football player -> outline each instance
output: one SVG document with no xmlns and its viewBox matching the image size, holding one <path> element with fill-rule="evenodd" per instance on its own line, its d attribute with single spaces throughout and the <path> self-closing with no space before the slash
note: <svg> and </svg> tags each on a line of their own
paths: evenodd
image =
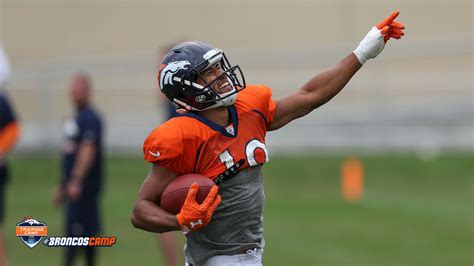
<svg viewBox="0 0 474 266">
<path fill-rule="evenodd" d="M 238 65 L 231 65 L 223 51 L 198 42 L 184 42 L 171 49 L 164 58 L 158 76 L 159 87 L 169 100 L 181 107 L 182 116 L 170 120 L 157 128 L 146 138 L 143 149 L 145 159 L 153 165 L 139 192 L 131 217 L 134 227 L 153 232 L 165 232 L 173 230 L 183 230 L 186 236 L 185 257 L 187 265 L 261 265 L 264 244 L 262 223 L 264 197 L 261 168 L 269 159 L 265 143 L 266 132 L 281 128 L 293 120 L 306 115 L 335 96 L 368 59 L 376 58 L 390 38 L 400 39 L 404 34 L 404 25 L 394 21 L 399 12 L 395 12 L 372 28 L 354 51 L 333 67 L 315 76 L 293 93 L 274 102 L 271 89 L 263 85 L 246 85 L 241 69 Z M 165 187 L 175 178 L 186 173 L 199 173 L 212 179 L 216 184 L 202 203 L 198 204 L 194 199 L 199 188 L 196 183 L 190 187 L 186 200 L 179 214 L 174 215 L 163 210 L 159 205 L 160 197 Z"/>
</svg>

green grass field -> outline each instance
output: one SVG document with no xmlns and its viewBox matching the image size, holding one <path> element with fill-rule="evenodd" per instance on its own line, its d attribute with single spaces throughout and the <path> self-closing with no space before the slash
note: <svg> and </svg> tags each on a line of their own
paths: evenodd
<svg viewBox="0 0 474 266">
<path fill-rule="evenodd" d="M 363 200 L 357 203 L 347 203 L 340 197 L 340 167 L 343 157 L 333 156 L 327 157 L 306 155 L 286 157 L 274 156 L 264 170 L 266 199 L 265 214 L 265 227 L 266 245 L 263 264 L 270 265 L 434 265 L 473 265 L 474 232 L 473 205 L 474 154 L 448 154 L 427 162 L 411 155 L 362 156 L 365 169 L 365 192 Z M 30 215 L 48 224 L 50 235 L 61 236 L 63 224 L 62 210 L 54 208 L 51 203 L 51 192 L 58 179 L 59 167 L 58 157 L 16 156 L 10 159 L 13 174 L 8 185 L 6 219 L 4 223 L 11 265 L 60 265 L 63 250 L 59 248 L 49 248 L 40 244 L 33 249 L 27 248 L 15 235 L 15 225 L 25 216 Z M 132 228 L 129 217 L 137 190 L 150 167 L 139 158 L 113 158 L 107 161 L 107 180 L 102 204 L 104 227 L 103 235 L 115 235 L 119 240 L 114 247 L 100 249 L 99 265 L 162 265 L 160 252 L 154 235 Z"/>
</svg>

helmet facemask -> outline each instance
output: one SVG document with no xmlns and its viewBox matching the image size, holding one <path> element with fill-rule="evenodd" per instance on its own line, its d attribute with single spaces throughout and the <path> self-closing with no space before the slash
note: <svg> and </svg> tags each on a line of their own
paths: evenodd
<svg viewBox="0 0 474 266">
<path fill-rule="evenodd" d="M 225 55 L 221 50 L 213 49 L 204 55 L 205 61 L 190 71 L 191 75 L 180 80 L 184 90 L 189 89 L 187 96 L 188 100 L 191 96 L 194 102 L 200 106 L 191 106 L 176 98 L 172 100 L 179 105 L 184 107 L 189 110 L 194 111 L 202 111 L 222 106 L 229 106 L 234 104 L 237 96 L 238 92 L 245 88 L 245 80 L 239 65 L 231 66 Z M 219 63 L 223 72 L 213 80 L 203 85 L 197 83 L 197 80 L 205 81 L 205 79 L 202 75 L 207 69 L 217 63 Z M 230 91 L 223 93 L 217 93 L 211 88 L 218 82 L 223 80 L 226 79 L 228 83 L 232 88 Z M 205 55 L 209 55 L 207 59 Z M 192 91 L 194 93 L 188 93 Z"/>
</svg>

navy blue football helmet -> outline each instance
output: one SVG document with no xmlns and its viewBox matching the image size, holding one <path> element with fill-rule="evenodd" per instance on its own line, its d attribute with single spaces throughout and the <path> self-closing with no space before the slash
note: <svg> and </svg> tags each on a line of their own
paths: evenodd
<svg viewBox="0 0 474 266">
<path fill-rule="evenodd" d="M 201 111 L 221 106 L 229 106 L 234 104 L 238 92 L 245 88 L 245 80 L 242 71 L 238 65 L 231 66 L 223 51 L 200 42 L 183 42 L 173 47 L 163 58 L 158 75 L 158 81 L 161 92 L 165 94 L 170 101 L 189 111 Z M 223 73 L 211 81 L 203 85 L 196 83 L 198 79 L 204 81 L 204 78 L 200 75 L 208 68 L 219 62 Z M 212 90 L 211 85 L 219 80 L 222 80 L 226 76 L 228 82 L 233 89 L 228 92 L 219 94 Z"/>
</svg>

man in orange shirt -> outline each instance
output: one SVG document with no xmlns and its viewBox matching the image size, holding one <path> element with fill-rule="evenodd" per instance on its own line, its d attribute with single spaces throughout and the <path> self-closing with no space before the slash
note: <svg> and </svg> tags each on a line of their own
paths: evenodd
<svg viewBox="0 0 474 266">
<path fill-rule="evenodd" d="M 298 90 L 279 100 L 273 101 L 271 89 L 263 85 L 246 85 L 241 69 L 238 65 L 231 65 L 222 51 L 199 42 L 184 42 L 171 49 L 164 58 L 158 74 L 159 87 L 169 100 L 180 106 L 182 116 L 170 120 L 151 132 L 145 141 L 143 149 L 145 159 L 153 165 L 139 192 L 131 218 L 134 226 L 148 231 L 161 233 L 181 229 L 186 235 L 185 257 L 187 265 L 262 265 L 262 254 L 265 242 L 263 236 L 263 206 L 264 200 L 262 166 L 270 160 L 265 143 L 266 131 L 277 130 L 292 121 L 309 113 L 338 94 L 366 61 L 377 56 L 390 38 L 402 38 L 404 26 L 394 20 L 399 14 L 395 12 L 372 28 L 355 50 L 335 66 L 313 77 Z M 167 212 L 159 206 L 159 199 L 165 187 L 174 179 L 189 173 L 197 173 L 211 178 L 216 184 L 201 205 L 196 202 L 195 197 L 199 188 L 197 184 L 192 184 L 180 213 L 176 215 Z"/>
</svg>

